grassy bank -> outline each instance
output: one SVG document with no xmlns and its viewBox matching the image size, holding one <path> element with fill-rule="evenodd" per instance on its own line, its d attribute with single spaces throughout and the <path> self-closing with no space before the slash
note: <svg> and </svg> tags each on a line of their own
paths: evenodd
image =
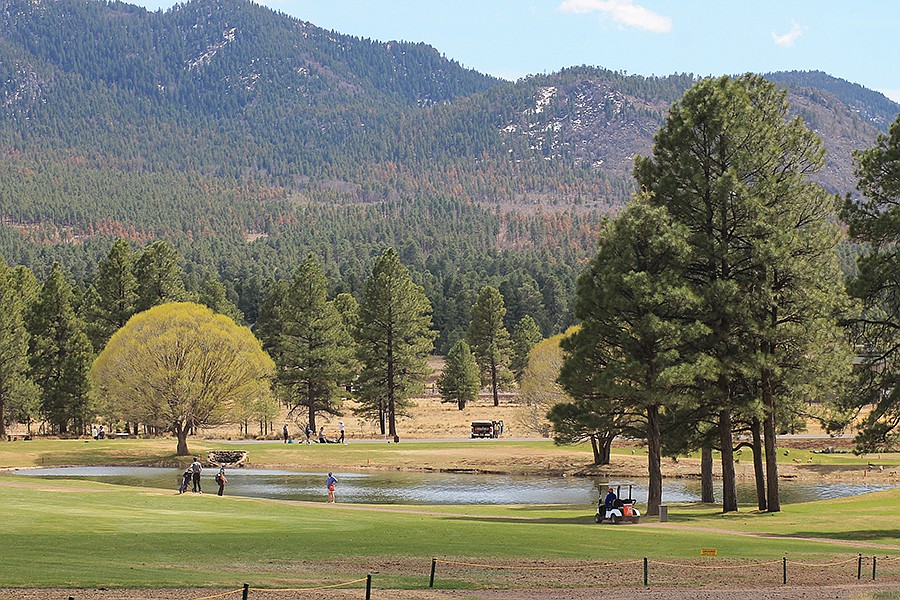
<svg viewBox="0 0 900 600">
<path fill-rule="evenodd" d="M 247 450 L 252 466 L 306 469 L 388 469 L 433 470 L 468 469 L 508 473 L 570 472 L 597 470 L 605 472 L 632 472 L 636 477 L 646 473 L 645 450 L 639 447 L 614 448 L 611 466 L 593 467 L 589 445 L 557 446 L 548 440 L 517 441 L 497 440 L 480 440 L 461 442 L 430 442 L 406 441 L 399 444 L 376 443 L 324 444 L 284 444 L 276 442 L 230 442 L 192 439 L 189 450 L 203 457 L 208 449 Z M 0 468 L 15 468 L 43 466 L 120 465 L 186 465 L 191 459 L 176 456 L 174 439 L 106 440 L 37 440 L 0 443 Z M 824 454 L 797 448 L 779 448 L 778 459 L 789 478 L 808 473 L 813 477 L 845 473 L 877 480 L 895 477 L 900 469 L 900 453 L 859 457 L 849 453 Z M 699 472 L 698 457 L 687 457 L 675 462 L 664 460 L 663 471 L 666 476 L 675 477 Z M 746 450 L 738 461 L 738 473 L 752 476 L 752 458 Z"/>
</svg>

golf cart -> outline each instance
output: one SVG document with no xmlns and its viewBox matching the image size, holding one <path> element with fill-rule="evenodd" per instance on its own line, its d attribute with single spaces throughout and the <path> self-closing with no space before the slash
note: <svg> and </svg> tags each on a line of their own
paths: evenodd
<svg viewBox="0 0 900 600">
<path fill-rule="evenodd" d="M 471 422 L 471 438 L 498 438 L 504 433 L 504 426 L 503 421 L 481 420 Z"/>
<path fill-rule="evenodd" d="M 634 506 L 636 502 L 632 497 L 632 485 L 628 484 L 628 498 L 622 498 L 621 493 L 622 485 L 617 485 L 616 498 L 612 508 L 608 509 L 605 506 L 605 497 L 602 493 L 599 499 L 597 512 L 595 515 L 595 522 L 601 524 L 605 522 L 614 524 L 618 524 L 624 522 L 637 524 L 640 520 L 640 513 Z"/>
</svg>

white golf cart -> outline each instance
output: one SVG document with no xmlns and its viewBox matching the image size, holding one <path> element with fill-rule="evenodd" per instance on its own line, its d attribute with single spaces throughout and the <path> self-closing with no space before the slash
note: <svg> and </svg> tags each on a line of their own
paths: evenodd
<svg viewBox="0 0 900 600">
<path fill-rule="evenodd" d="M 612 507 L 608 508 L 605 505 L 605 495 L 601 493 L 598 503 L 598 507 L 595 516 L 595 523 L 601 524 L 606 523 L 618 524 L 623 523 L 632 523 L 637 524 L 640 520 L 640 513 L 635 507 L 636 502 L 632 497 L 632 485 L 628 483 L 628 498 L 622 498 L 622 485 L 617 485 L 616 499 Z"/>
</svg>

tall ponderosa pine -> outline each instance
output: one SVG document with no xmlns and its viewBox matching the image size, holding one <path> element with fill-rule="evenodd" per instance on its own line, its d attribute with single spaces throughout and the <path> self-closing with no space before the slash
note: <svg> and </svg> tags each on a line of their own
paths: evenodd
<svg viewBox="0 0 900 600">
<path fill-rule="evenodd" d="M 664 126 L 656 136 L 652 158 L 637 159 L 635 174 L 638 184 L 650 194 L 651 202 L 667 207 L 674 221 L 688 227 L 691 257 L 683 273 L 704 307 L 697 315 L 710 331 L 699 347 L 708 359 L 703 370 L 697 370 L 699 389 L 708 390 L 705 400 L 717 409 L 723 480 L 723 510 L 737 511 L 733 455 L 733 429 L 736 411 L 746 415 L 760 399 L 745 392 L 755 385 L 771 391 L 778 387 L 778 361 L 785 344 L 781 340 L 792 322 L 805 318 L 795 304 L 804 294 L 825 293 L 835 279 L 828 256 L 833 250 L 834 236 L 827 232 L 828 200 L 806 177 L 821 168 L 823 153 L 821 141 L 798 119 L 788 121 L 785 94 L 760 76 L 746 75 L 736 79 L 726 77 L 700 81 L 674 105 Z M 767 444 L 774 450 L 775 395 L 768 392 L 763 399 Z M 792 331 L 792 345 L 809 346 L 802 337 L 811 322 L 841 302 L 829 300 L 824 311 L 809 315 L 809 320 Z M 775 486 L 771 498 L 777 501 L 777 475 L 774 451 L 767 454 L 769 486 Z M 817 280 L 820 267 L 828 270 Z"/>
<path fill-rule="evenodd" d="M 179 263 L 180 259 L 177 252 L 167 243 L 163 241 L 157 241 L 143 249 L 136 261 L 134 271 L 138 284 L 137 312 L 168 302 L 179 302 L 187 300 L 189 296 L 185 289 L 182 269 Z"/>
<path fill-rule="evenodd" d="M 863 301 L 863 312 L 853 325 L 857 340 L 864 350 L 865 368 L 860 370 L 859 388 L 854 396 L 846 399 L 843 407 L 854 417 L 864 406 L 875 405 L 866 417 L 856 439 L 857 452 L 872 452 L 896 449 L 900 441 L 900 116 L 890 127 L 888 135 L 879 137 L 874 147 L 856 154 L 858 186 L 865 198 L 848 198 L 842 214 L 850 226 L 850 237 L 867 244 L 868 252 L 859 259 L 859 273 L 851 283 L 851 293 Z"/>
<path fill-rule="evenodd" d="M 218 314 L 222 314 L 230 318 L 237 323 L 244 323 L 244 316 L 234 303 L 228 297 L 225 285 L 215 278 L 210 277 L 203 281 L 199 294 L 199 303 L 206 306 Z"/>
<path fill-rule="evenodd" d="M 566 353 L 560 380 L 564 389 L 578 402 L 561 406 L 556 415 L 561 423 L 578 422 L 577 413 L 588 412 L 579 421 L 597 426 L 617 416 L 632 436 L 639 436 L 647 441 L 649 479 L 648 514 L 657 515 L 662 493 L 660 414 L 668 405 L 678 402 L 690 382 L 685 373 L 694 360 L 694 345 L 706 329 L 692 318 L 699 302 L 682 277 L 690 253 L 685 226 L 671 224 L 666 208 L 649 206 L 644 199 L 637 199 L 601 233 L 598 254 L 579 278 L 575 308 L 582 325 L 561 344 Z"/>
<path fill-rule="evenodd" d="M 517 381 L 521 381 L 522 376 L 528 364 L 530 350 L 544 339 L 537 322 L 529 315 L 525 315 L 516 325 L 511 336 L 511 348 L 512 354 L 510 367 Z"/>
<path fill-rule="evenodd" d="M 90 415 L 88 409 L 88 373 L 92 358 L 92 348 L 83 323 L 77 316 L 73 307 L 74 294 L 71 287 L 61 272 L 59 265 L 54 266 L 48 278 L 43 285 L 39 297 L 27 314 L 26 322 L 30 337 L 30 376 L 40 390 L 41 412 L 57 433 L 65 434 L 71 431 L 80 434 L 86 429 Z"/>
<path fill-rule="evenodd" d="M 356 335 L 359 357 L 363 365 L 358 381 L 359 387 L 360 414 L 378 418 L 384 434 L 387 419 L 387 432 L 397 443 L 396 417 L 404 408 L 410 396 L 421 389 L 427 370 L 426 358 L 431 351 L 436 334 L 431 329 L 431 306 L 422 288 L 413 282 L 407 269 L 401 264 L 396 250 L 390 248 L 376 259 L 372 272 L 365 284 L 364 298 L 359 309 L 359 319 Z"/>
<path fill-rule="evenodd" d="M 21 407 L 28 405 L 33 398 L 35 390 L 28 376 L 28 336 L 23 315 L 27 304 L 16 284 L 15 272 L 0 261 L 0 436 L 6 436 L 6 425 L 18 418 Z"/>
<path fill-rule="evenodd" d="M 469 346 L 465 340 L 459 340 L 449 351 L 444 369 L 437 381 L 437 385 L 443 402 L 455 402 L 460 410 L 464 410 L 468 402 L 475 402 L 480 388 L 480 374 L 478 366 Z"/>
<path fill-rule="evenodd" d="M 505 377 L 509 364 L 511 348 L 510 337 L 503 320 L 506 313 L 502 294 L 495 288 L 486 285 L 480 292 L 472 309 L 472 317 L 467 336 L 468 341 L 485 378 L 491 387 L 494 406 L 499 406 L 499 388 L 501 379 Z"/>
<path fill-rule="evenodd" d="M 119 329 L 137 312 L 138 300 L 138 282 L 134 272 L 135 264 L 135 256 L 126 240 L 118 239 L 112 246 L 106 258 L 100 261 L 93 284 L 89 290 L 84 313 L 89 336 L 96 352 L 101 351 L 111 336 Z"/>
<path fill-rule="evenodd" d="M 327 301 L 327 281 L 319 262 L 309 257 L 298 269 L 277 311 L 280 318 L 280 330 L 274 343 L 277 369 L 276 376 L 278 394 L 291 410 L 306 409 L 308 423 L 317 430 L 316 418 L 319 413 L 339 416 L 346 385 L 353 380 L 356 370 L 353 342 L 334 303 Z"/>
</svg>

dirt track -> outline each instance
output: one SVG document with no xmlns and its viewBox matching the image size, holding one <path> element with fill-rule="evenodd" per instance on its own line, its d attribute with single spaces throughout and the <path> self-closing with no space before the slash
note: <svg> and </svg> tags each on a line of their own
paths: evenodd
<svg viewBox="0 0 900 600">
<path fill-rule="evenodd" d="M 877 592 L 900 592 L 900 583 L 865 583 L 823 586 L 802 586 L 784 585 L 760 587 L 734 587 L 722 585 L 698 588 L 657 587 L 626 589 L 613 589 L 609 587 L 514 590 L 394 590 L 386 591 L 372 590 L 372 599 L 389 598 L 393 600 L 593 600 L 604 597 L 613 597 L 617 600 L 744 600 L 752 599 L 791 600 L 817 600 L 825 598 L 848 599 L 867 599 Z M 73 590 L 59 589 L 37 590 L 18 590 L 0 589 L 0 600 L 65 600 L 72 597 L 78 600 L 196 600 L 230 590 L 171 589 L 167 590 Z M 252 589 L 248 597 L 253 600 L 283 600 L 301 598 L 305 600 L 358 600 L 365 597 L 362 589 L 349 590 L 307 591 L 301 593 L 270 592 Z M 240 592 L 220 597 L 227 600 L 241 598 Z"/>
</svg>

